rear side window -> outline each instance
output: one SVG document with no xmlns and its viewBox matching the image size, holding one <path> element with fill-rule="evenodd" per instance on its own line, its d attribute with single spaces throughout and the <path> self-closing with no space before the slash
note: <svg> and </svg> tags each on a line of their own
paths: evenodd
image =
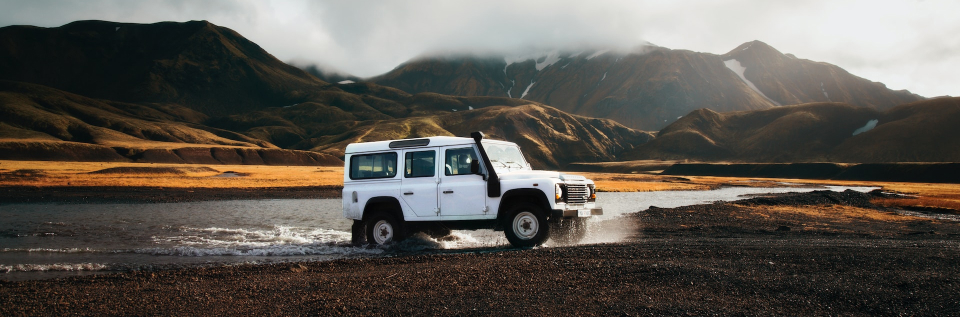
<svg viewBox="0 0 961 317">
<path fill-rule="evenodd" d="M 433 177 L 435 174 L 435 164 L 434 160 L 435 156 L 435 151 L 431 150 L 432 151 L 410 152 L 405 153 L 405 178 L 426 177 Z"/>
<path fill-rule="evenodd" d="M 397 153 L 392 152 L 384 153 L 351 156 L 349 177 L 354 180 L 383 178 L 392 178 L 396 176 L 397 170 Z"/>
</svg>

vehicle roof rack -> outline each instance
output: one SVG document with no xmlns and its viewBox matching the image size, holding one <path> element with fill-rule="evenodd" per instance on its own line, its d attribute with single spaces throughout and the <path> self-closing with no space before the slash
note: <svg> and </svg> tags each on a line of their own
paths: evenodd
<svg viewBox="0 0 961 317">
<path fill-rule="evenodd" d="M 430 143 L 430 139 L 423 138 L 425 139 L 416 139 L 404 140 L 394 141 L 389 143 L 389 148 L 395 149 L 396 148 L 403 148 L 412 147 L 425 146 Z"/>
</svg>

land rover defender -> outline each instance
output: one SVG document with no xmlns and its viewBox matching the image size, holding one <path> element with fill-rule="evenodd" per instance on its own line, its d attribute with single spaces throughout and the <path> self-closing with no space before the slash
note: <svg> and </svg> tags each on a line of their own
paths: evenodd
<svg viewBox="0 0 961 317">
<path fill-rule="evenodd" d="M 484 139 L 484 133 L 472 132 L 471 138 L 455 137 L 434 137 L 348 144 L 346 148 L 343 196 L 343 215 L 352 221 L 352 242 L 356 244 L 385 244 L 402 240 L 415 232 L 424 232 L 432 236 L 447 236 L 451 230 L 467 230 L 486 229 L 503 230 L 508 241 L 515 247 L 530 247 L 540 245 L 551 239 L 563 244 L 576 243 L 586 234 L 588 217 L 604 214 L 595 204 L 597 189 L 592 181 L 581 176 L 545 171 L 534 171 L 524 157 L 519 146 L 511 142 Z"/>
</svg>

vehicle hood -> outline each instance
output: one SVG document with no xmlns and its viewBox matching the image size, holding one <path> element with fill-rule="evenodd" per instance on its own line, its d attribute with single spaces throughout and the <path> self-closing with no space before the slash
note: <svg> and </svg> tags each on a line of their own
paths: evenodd
<svg viewBox="0 0 961 317">
<path fill-rule="evenodd" d="M 498 178 L 502 180 L 536 179 L 543 178 L 551 178 L 565 180 L 578 180 L 582 181 L 587 179 L 585 177 L 577 175 L 564 174 L 560 172 L 552 171 L 542 171 L 522 170 L 520 171 L 516 171 L 504 173 L 498 173 Z"/>
</svg>

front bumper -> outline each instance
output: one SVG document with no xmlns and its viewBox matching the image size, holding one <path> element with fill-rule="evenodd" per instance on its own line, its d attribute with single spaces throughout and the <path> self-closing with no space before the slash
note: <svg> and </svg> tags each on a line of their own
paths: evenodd
<svg viewBox="0 0 961 317">
<path fill-rule="evenodd" d="M 603 215 L 603 208 L 591 208 L 589 209 L 572 210 L 568 210 L 556 209 L 552 210 L 552 217 L 587 217 L 592 216 Z"/>
</svg>

